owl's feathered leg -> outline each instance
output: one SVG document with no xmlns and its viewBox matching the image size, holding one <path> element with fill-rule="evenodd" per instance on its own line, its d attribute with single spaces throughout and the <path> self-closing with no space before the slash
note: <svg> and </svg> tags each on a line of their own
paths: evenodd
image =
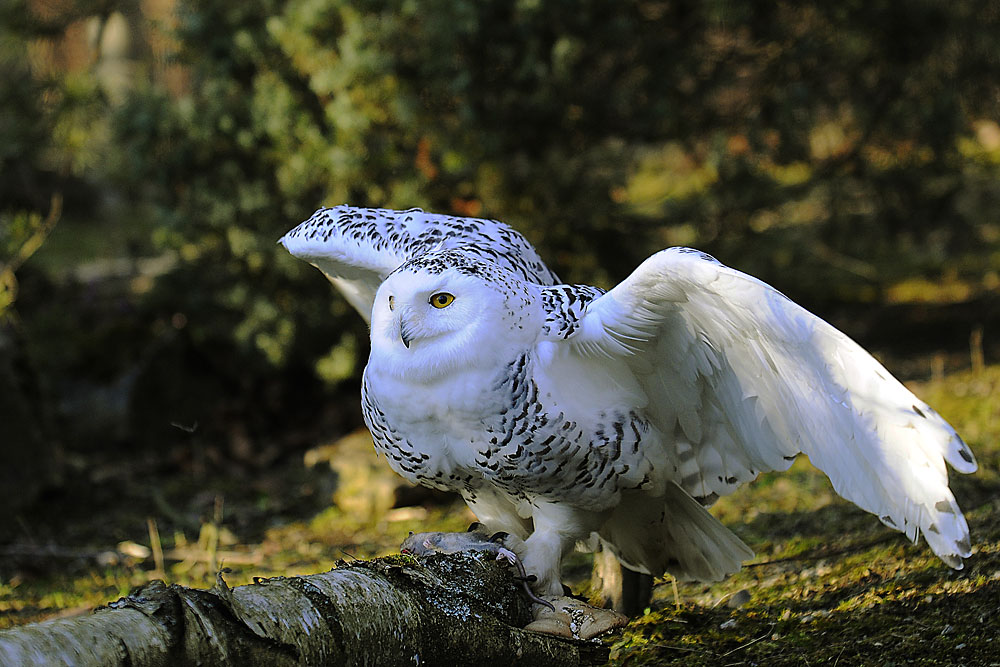
<svg viewBox="0 0 1000 667">
<path fill-rule="evenodd" d="M 563 591 L 561 580 L 561 561 L 563 556 L 576 541 L 567 540 L 554 531 L 536 529 L 524 544 L 524 554 L 522 561 L 526 572 L 536 578 L 533 587 L 538 594 L 555 596 L 562 595 Z"/>
<path fill-rule="evenodd" d="M 526 571 L 538 579 L 532 587 L 540 595 L 559 596 L 563 594 L 561 579 L 561 560 L 572 550 L 578 541 L 587 537 L 601 525 L 605 519 L 605 514 L 581 510 L 566 505 L 543 503 L 535 501 L 532 516 L 534 531 L 524 542 L 520 555 Z"/>
<path fill-rule="evenodd" d="M 562 559 L 575 545 L 578 540 L 587 535 L 604 519 L 597 513 L 580 511 L 566 506 L 538 505 L 532 515 L 535 530 L 521 546 L 521 558 L 526 571 L 538 577 L 532 588 L 547 602 L 544 607 L 536 604 L 533 608 L 534 620 L 524 629 L 568 638 L 589 639 L 627 624 L 628 618 L 617 611 L 596 608 L 580 600 L 564 595 L 560 576 Z"/>
</svg>

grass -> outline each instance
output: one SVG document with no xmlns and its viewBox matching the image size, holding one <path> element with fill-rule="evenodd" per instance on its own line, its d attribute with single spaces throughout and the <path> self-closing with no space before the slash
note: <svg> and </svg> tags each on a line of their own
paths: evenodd
<svg viewBox="0 0 1000 667">
<path fill-rule="evenodd" d="M 916 546 L 834 494 L 826 478 L 802 458 L 786 474 L 769 474 L 719 502 L 715 510 L 759 555 L 741 572 L 716 585 L 681 583 L 677 611 L 670 582 L 658 582 L 650 611 L 609 641 L 614 665 L 1000 665 L 1000 639 L 994 639 L 1000 587 L 1000 365 L 963 373 L 911 387 L 956 427 L 976 453 L 981 469 L 971 476 L 952 474 L 952 487 L 970 523 L 974 555 L 960 572 L 944 566 L 923 544 Z M 254 577 L 311 573 L 327 569 L 338 559 L 391 554 L 410 530 L 463 530 L 473 518 L 461 503 L 439 499 L 429 504 L 386 510 L 384 485 L 394 483 L 383 461 L 371 466 L 356 438 L 348 445 L 318 448 L 307 457 L 311 467 L 296 459 L 263 471 L 210 470 L 203 476 L 138 477 L 125 466 L 118 477 L 104 473 L 96 490 L 93 480 L 72 484 L 2 534 L 0 557 L 0 628 L 88 610 L 154 577 L 191 586 L 210 587 L 219 564 L 233 569 L 226 579 L 235 586 Z M 337 495 L 333 465 L 356 481 L 359 474 L 373 475 L 361 488 L 384 489 L 365 501 Z M 575 555 L 573 590 L 586 593 L 588 565 Z M 155 519 L 165 560 L 157 564 L 147 519 Z M 50 550 L 50 556 L 18 557 L 13 548 Z"/>
</svg>

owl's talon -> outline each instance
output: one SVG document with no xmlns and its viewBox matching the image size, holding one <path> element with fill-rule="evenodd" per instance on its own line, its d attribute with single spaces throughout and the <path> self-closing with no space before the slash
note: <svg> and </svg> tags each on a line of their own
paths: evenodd
<svg viewBox="0 0 1000 667">
<path fill-rule="evenodd" d="M 527 596 L 533 603 L 542 605 L 554 611 L 556 610 L 551 603 L 537 596 L 531 588 L 529 584 L 537 581 L 537 576 L 527 574 L 521 561 L 514 552 L 504 547 L 500 547 L 497 556 L 497 560 L 505 560 L 516 568 L 518 573 L 513 579 L 520 582 Z M 491 538 L 491 542 L 495 542 L 496 534 Z"/>
</svg>

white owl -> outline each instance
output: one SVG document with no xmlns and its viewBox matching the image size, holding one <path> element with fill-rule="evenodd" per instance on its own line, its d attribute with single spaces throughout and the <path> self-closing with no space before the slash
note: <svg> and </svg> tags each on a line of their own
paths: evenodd
<svg viewBox="0 0 1000 667">
<path fill-rule="evenodd" d="M 362 407 L 376 447 L 396 472 L 413 482 L 460 493 L 483 524 L 525 539 L 521 556 L 541 595 L 561 595 L 560 562 L 576 543 L 597 538 L 631 569 L 656 576 L 667 572 L 683 580 L 720 580 L 754 554 L 705 508 L 763 471 L 787 469 L 800 451 L 829 476 L 836 491 L 915 541 L 922 533 L 931 549 L 949 566 L 960 569 L 971 552 L 968 526 L 949 488 L 945 461 L 964 474 L 977 469 L 973 455 L 952 428 L 852 340 L 764 283 L 686 247 L 658 251 L 611 291 L 560 283 L 522 236 L 501 222 L 429 214 L 342 206 L 322 209 L 280 239 L 289 252 L 321 269 L 371 325 L 371 355 L 363 377 Z"/>
</svg>

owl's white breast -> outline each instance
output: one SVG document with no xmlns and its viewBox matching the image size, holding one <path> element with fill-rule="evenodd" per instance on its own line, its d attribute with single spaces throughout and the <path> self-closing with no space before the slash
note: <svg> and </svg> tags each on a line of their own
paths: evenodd
<svg viewBox="0 0 1000 667">
<path fill-rule="evenodd" d="M 426 464 L 441 469 L 446 475 L 457 469 L 473 469 L 476 453 L 476 446 L 483 436 L 483 417 L 502 410 L 502 395 L 495 391 L 496 373 L 478 369 L 468 369 L 445 376 L 433 382 L 413 381 L 393 373 L 381 373 L 376 365 L 370 363 L 366 372 L 370 388 L 388 422 L 397 433 L 405 434 L 408 441 L 431 457 Z"/>
</svg>

